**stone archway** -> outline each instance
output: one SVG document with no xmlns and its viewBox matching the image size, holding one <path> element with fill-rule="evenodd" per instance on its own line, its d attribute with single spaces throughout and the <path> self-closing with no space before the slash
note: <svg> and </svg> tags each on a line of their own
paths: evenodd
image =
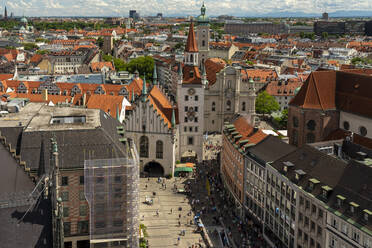
<svg viewBox="0 0 372 248">
<path fill-rule="evenodd" d="M 164 175 L 164 170 L 163 166 L 159 163 L 155 161 L 152 161 L 148 163 L 144 166 L 144 172 L 150 177 L 163 177 Z"/>
</svg>

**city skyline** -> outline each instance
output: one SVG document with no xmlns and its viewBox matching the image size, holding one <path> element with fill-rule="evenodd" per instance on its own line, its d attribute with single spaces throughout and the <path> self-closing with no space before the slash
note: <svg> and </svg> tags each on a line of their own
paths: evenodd
<svg viewBox="0 0 372 248">
<path fill-rule="evenodd" d="M 5 1 L 0 10 L 4 12 L 4 6 L 7 6 L 9 14 L 11 11 L 17 15 L 34 16 L 128 16 L 129 9 L 135 9 L 142 15 L 155 15 L 160 12 L 167 16 L 195 15 L 199 13 L 203 0 L 185 1 L 187 0 L 176 0 L 172 1 L 166 0 L 140 0 L 135 2 L 127 0 L 79 0 L 75 1 L 69 0 L 43 0 L 39 1 L 33 0 L 29 1 L 21 0 L 15 0 L 13 1 Z M 205 1 L 207 9 L 207 14 L 211 16 L 216 16 L 225 14 L 239 16 L 271 16 L 280 16 L 281 13 L 289 13 L 288 16 L 294 16 L 297 12 L 299 16 L 312 15 L 316 13 L 321 13 L 325 11 L 331 13 L 346 10 L 351 11 L 355 11 L 368 14 L 366 10 L 371 9 L 372 4 L 369 0 L 353 1 L 340 0 L 336 2 L 332 0 L 286 0 L 284 1 L 276 0 L 268 2 L 263 0 L 254 1 L 248 0 L 227 0 L 221 1 L 217 4 L 210 0 Z M 179 8 L 179 6 L 185 6 L 185 8 Z"/>
</svg>

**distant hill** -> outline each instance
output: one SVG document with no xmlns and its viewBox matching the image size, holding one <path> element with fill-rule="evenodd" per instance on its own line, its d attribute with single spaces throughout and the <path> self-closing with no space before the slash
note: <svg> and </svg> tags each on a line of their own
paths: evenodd
<svg viewBox="0 0 372 248">
<path fill-rule="evenodd" d="M 294 17 L 306 17 L 308 18 L 321 17 L 322 13 L 314 13 L 294 12 L 285 11 L 283 12 L 274 12 L 263 14 L 257 14 L 249 15 L 247 16 L 258 17 L 271 17 L 275 18 Z M 372 20 L 372 11 L 354 10 L 356 11 L 343 11 L 329 12 L 329 17 L 336 17 L 334 18 L 341 17 L 371 17 Z"/>
</svg>

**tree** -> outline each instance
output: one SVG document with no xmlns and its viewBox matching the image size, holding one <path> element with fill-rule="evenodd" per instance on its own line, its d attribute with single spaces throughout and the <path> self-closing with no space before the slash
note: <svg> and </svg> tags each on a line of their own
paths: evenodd
<svg viewBox="0 0 372 248">
<path fill-rule="evenodd" d="M 321 37 L 322 35 L 322 39 L 325 39 L 323 40 L 328 39 L 328 32 L 322 32 Z"/>
<path fill-rule="evenodd" d="M 114 58 L 110 55 L 108 55 L 104 54 L 103 56 L 102 54 L 102 60 L 105 61 L 112 61 L 113 59 Z"/>
<path fill-rule="evenodd" d="M 152 75 L 154 66 L 154 61 L 152 57 L 147 56 L 145 57 L 139 57 L 130 61 L 126 66 L 126 68 L 130 73 L 134 73 L 137 69 L 141 76 L 145 74 L 147 79 L 152 79 Z"/>
<path fill-rule="evenodd" d="M 23 43 L 24 49 L 25 50 L 29 51 L 38 49 L 38 46 L 34 43 Z"/>
<path fill-rule="evenodd" d="M 103 37 L 99 37 L 97 40 L 97 44 L 99 47 L 100 48 L 104 47 L 103 46 L 104 41 Z"/>
<path fill-rule="evenodd" d="M 256 99 L 256 112 L 258 113 L 265 114 L 269 114 L 280 109 L 280 107 L 278 103 L 273 96 L 269 95 L 266 91 L 262 91 L 264 92 L 259 93 Z"/>
<path fill-rule="evenodd" d="M 113 60 L 114 66 L 117 72 L 118 71 L 125 71 L 126 69 L 126 65 L 124 61 L 118 58 L 114 58 Z"/>
<path fill-rule="evenodd" d="M 179 49 L 183 48 L 183 44 L 184 43 L 180 42 L 176 44 L 174 48 L 177 50 L 178 49 Z"/>
</svg>

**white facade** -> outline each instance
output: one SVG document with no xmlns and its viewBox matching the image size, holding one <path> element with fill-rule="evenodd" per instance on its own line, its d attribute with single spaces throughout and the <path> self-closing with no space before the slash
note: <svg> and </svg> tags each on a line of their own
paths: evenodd
<svg viewBox="0 0 372 248">
<path fill-rule="evenodd" d="M 203 148 L 202 150 L 203 143 L 204 121 L 204 88 L 202 84 L 182 84 L 182 80 L 179 80 L 177 91 L 177 97 L 179 117 L 179 130 L 180 134 L 179 147 L 180 145 L 179 153 L 179 157 L 182 157 L 186 152 L 191 151 L 195 152 L 199 161 L 203 158 Z"/>
<path fill-rule="evenodd" d="M 176 127 L 170 128 L 167 123 L 154 107 L 149 100 L 143 101 L 140 99 L 136 104 L 135 108 L 131 114 L 126 117 L 126 130 L 128 138 L 132 138 L 138 150 L 140 159 L 140 171 L 143 172 L 147 164 L 153 162 L 158 163 L 164 168 L 164 175 L 174 175 L 174 168 L 175 164 L 178 159 L 178 147 L 179 149 L 178 140 L 178 128 Z M 144 147 L 143 140 L 147 140 L 147 148 Z M 148 151 L 144 153 L 143 148 Z M 158 145 L 161 144 L 162 148 Z"/>
<path fill-rule="evenodd" d="M 372 138 L 372 119 L 368 118 L 358 115 L 342 111 L 340 111 L 340 119 L 339 126 L 340 128 L 360 135 L 368 138 Z M 365 136 L 364 134 L 364 129 L 366 132 Z"/>
</svg>

